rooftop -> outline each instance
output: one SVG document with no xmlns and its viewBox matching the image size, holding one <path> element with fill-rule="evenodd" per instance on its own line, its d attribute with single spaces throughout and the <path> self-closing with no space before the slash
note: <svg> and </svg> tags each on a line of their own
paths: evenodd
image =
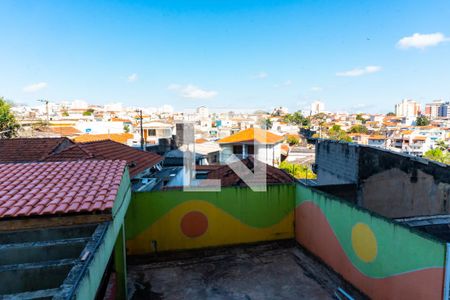
<svg viewBox="0 0 450 300">
<path fill-rule="evenodd" d="M 80 134 L 83 133 L 74 127 L 70 126 L 52 126 L 48 128 L 54 133 L 60 134 L 62 136 L 75 136 Z"/>
<path fill-rule="evenodd" d="M 119 189 L 126 166 L 126 161 L 115 160 L 117 161 L 88 161 L 66 162 L 27 163 L 17 164 L 0 164 L 0 219 L 34 216 L 70 214 L 77 214 L 97 212 L 105 213 L 111 211 Z"/>
<path fill-rule="evenodd" d="M 229 165 L 225 165 L 221 166 L 211 166 L 211 170 L 208 174 L 207 179 L 221 179 L 221 187 L 236 186 L 247 186 L 245 182 L 233 171 Z M 283 170 L 277 168 L 266 164 L 266 180 L 267 184 L 283 184 L 292 183 L 296 181 L 293 177 Z M 241 161 L 247 168 L 253 172 L 255 167 L 253 158 L 248 158 Z M 203 167 L 203 172 L 207 167 Z M 200 169 L 197 167 L 198 171 Z"/>
<path fill-rule="evenodd" d="M 104 140 L 111 140 L 119 143 L 126 144 L 128 140 L 133 138 L 133 134 L 129 133 L 113 133 L 109 134 L 84 134 L 74 138 L 74 141 L 80 143 L 97 141 Z"/>
<path fill-rule="evenodd" d="M 243 130 L 237 133 L 219 140 L 218 143 L 221 144 L 235 143 L 250 142 L 257 142 L 263 144 L 275 144 L 282 141 L 285 137 L 277 135 L 266 130 L 261 129 L 257 128 L 248 128 L 250 129 Z"/>
<path fill-rule="evenodd" d="M 316 260 L 309 256 L 292 242 L 281 241 L 252 245 L 245 245 L 215 249 L 191 251 L 185 251 L 180 253 L 158 254 L 158 257 L 140 259 L 133 257 L 129 258 L 128 278 L 131 285 L 130 297 L 134 299 L 145 299 L 150 295 L 157 299 L 289 299 L 335 299 L 335 293 L 339 294 L 338 287 L 342 288 L 356 299 L 364 299 L 363 295 L 351 287 L 333 272 Z"/>
<path fill-rule="evenodd" d="M 56 153 L 68 145 L 74 144 L 73 142 L 66 138 L 62 137 L 60 138 L 22 138 L 4 139 L 0 139 L 0 162 L 23 162 L 38 161 L 53 153 Z"/>
<path fill-rule="evenodd" d="M 49 161 L 62 161 L 81 160 L 92 159 L 115 160 L 124 160 L 128 163 L 130 175 L 132 178 L 145 170 L 154 166 L 163 160 L 163 157 L 157 154 L 136 149 L 111 140 L 105 140 L 101 141 L 97 141 L 84 143 L 78 143 L 67 148 L 58 153 L 50 155 L 44 160 Z"/>
</svg>

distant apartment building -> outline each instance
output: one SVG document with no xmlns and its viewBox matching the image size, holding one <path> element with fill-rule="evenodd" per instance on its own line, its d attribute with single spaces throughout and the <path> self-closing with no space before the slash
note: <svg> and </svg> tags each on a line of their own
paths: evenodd
<svg viewBox="0 0 450 300">
<path fill-rule="evenodd" d="M 249 157 L 253 157 L 271 166 L 277 166 L 281 161 L 281 144 L 284 138 L 283 137 L 262 129 L 256 128 L 250 128 L 219 140 L 218 142 L 221 148 L 220 155 L 220 164 L 226 164 L 233 154 L 239 159 L 245 159 Z"/>
<path fill-rule="evenodd" d="M 424 114 L 428 117 L 433 118 L 435 118 L 439 116 L 440 107 L 443 105 L 443 101 L 441 100 L 435 100 L 431 103 L 427 103 L 425 106 L 425 110 Z"/>
<path fill-rule="evenodd" d="M 315 101 L 311 103 L 310 108 L 310 114 L 313 115 L 323 112 L 325 108 L 325 104 L 323 102 L 319 101 Z"/>
<path fill-rule="evenodd" d="M 441 117 L 446 117 L 446 118 L 450 117 L 450 102 L 445 102 L 444 104 L 443 102 L 439 108 L 438 116 Z"/>
<path fill-rule="evenodd" d="M 403 99 L 401 103 L 395 105 L 395 112 L 396 116 L 401 117 L 414 117 L 420 114 L 420 104 L 413 100 Z"/>
</svg>

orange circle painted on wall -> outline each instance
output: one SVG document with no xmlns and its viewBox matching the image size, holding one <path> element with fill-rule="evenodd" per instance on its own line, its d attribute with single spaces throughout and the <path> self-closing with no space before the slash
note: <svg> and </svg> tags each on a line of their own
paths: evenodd
<svg viewBox="0 0 450 300">
<path fill-rule="evenodd" d="M 206 215 L 201 212 L 197 211 L 192 211 L 185 214 L 182 218 L 180 225 L 181 230 L 184 235 L 191 238 L 195 238 L 203 235 L 207 231 L 208 227 L 208 219 Z"/>
</svg>

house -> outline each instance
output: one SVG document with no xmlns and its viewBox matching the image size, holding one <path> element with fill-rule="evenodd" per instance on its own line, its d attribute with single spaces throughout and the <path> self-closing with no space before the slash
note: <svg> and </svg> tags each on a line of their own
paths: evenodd
<svg viewBox="0 0 450 300">
<path fill-rule="evenodd" d="M 158 145 L 160 139 L 164 139 L 168 140 L 172 139 L 174 126 L 171 124 L 160 122 L 150 122 L 142 124 L 143 130 L 143 137 L 145 142 L 145 146 Z M 140 146 L 140 141 L 141 137 L 140 128 L 141 127 L 137 126 L 137 130 L 132 141 L 130 141 L 129 145 L 136 147 Z"/>
<path fill-rule="evenodd" d="M 131 179 L 137 179 L 145 177 L 158 169 L 163 159 L 163 157 L 157 154 L 136 149 L 111 140 L 105 140 L 101 141 L 97 141 L 84 143 L 78 143 L 70 146 L 57 153 L 50 154 L 43 160 L 48 161 L 62 161 L 85 160 L 123 160 L 127 162 Z"/>
<path fill-rule="evenodd" d="M 220 155 L 220 164 L 226 164 L 228 160 L 233 157 L 234 154 L 237 159 L 244 159 L 248 157 L 252 157 L 272 166 L 277 166 L 281 161 L 281 144 L 284 139 L 284 137 L 259 128 L 250 128 L 245 130 L 240 131 L 237 133 L 221 139 L 218 142 L 221 148 Z"/>
<path fill-rule="evenodd" d="M 40 161 L 49 155 L 58 153 L 64 149 L 74 144 L 74 142 L 67 138 L 62 137 L 60 138 L 22 138 L 4 139 L 0 139 L 0 162 L 27 162 Z"/>
<path fill-rule="evenodd" d="M 371 135 L 368 137 L 368 141 L 367 145 L 372 146 L 378 147 L 382 147 L 386 146 L 386 136 L 380 135 Z"/>
</svg>

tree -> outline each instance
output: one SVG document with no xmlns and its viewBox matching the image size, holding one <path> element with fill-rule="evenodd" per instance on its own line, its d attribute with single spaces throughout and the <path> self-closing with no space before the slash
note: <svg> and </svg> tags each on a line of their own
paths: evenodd
<svg viewBox="0 0 450 300">
<path fill-rule="evenodd" d="M 361 124 L 365 124 L 367 120 L 361 116 L 363 115 L 361 114 L 357 114 L 356 119 L 357 120 L 361 121 L 363 123 Z"/>
<path fill-rule="evenodd" d="M 298 111 L 291 114 L 286 114 L 283 118 L 284 121 L 289 124 L 293 124 L 298 126 L 301 127 L 307 127 L 310 125 L 310 121 L 309 119 L 304 117 L 300 111 Z"/>
<path fill-rule="evenodd" d="M 444 142 L 446 141 L 440 140 L 435 143 L 435 144 L 437 148 L 443 151 L 447 151 L 449 147 L 449 145 Z"/>
<path fill-rule="evenodd" d="M 425 116 L 421 115 L 416 118 L 416 125 L 419 126 L 426 126 L 430 124 L 430 122 L 428 118 Z"/>
<path fill-rule="evenodd" d="M 280 164 L 279 168 L 285 171 L 294 177 L 298 179 L 313 179 L 317 178 L 316 174 L 307 166 L 305 165 L 290 163 L 286 161 L 284 161 Z"/>
<path fill-rule="evenodd" d="M 348 132 L 351 133 L 359 133 L 368 134 L 369 131 L 366 126 L 362 125 L 355 125 L 353 126 L 352 126 Z"/>
<path fill-rule="evenodd" d="M 292 146 L 293 145 L 298 145 L 300 141 L 300 140 L 297 136 L 293 135 L 289 135 L 286 140 L 288 144 Z"/>
<path fill-rule="evenodd" d="M 328 138 L 332 140 L 335 140 L 348 142 L 352 142 L 352 140 L 347 134 L 344 130 L 343 131 L 339 125 L 333 125 L 328 131 Z"/>
<path fill-rule="evenodd" d="M 260 119 L 259 123 L 262 128 L 268 130 L 272 128 L 273 124 L 272 120 L 269 118 L 262 118 L 264 119 Z"/>
<path fill-rule="evenodd" d="M 0 138 L 11 138 L 17 135 L 17 133 L 20 127 L 15 117 L 11 111 L 11 105 L 2 97 L 0 97 Z"/>
<path fill-rule="evenodd" d="M 129 133 L 130 131 L 130 126 L 127 124 L 126 123 L 123 127 L 123 129 L 125 133 Z"/>
<path fill-rule="evenodd" d="M 425 158 L 439 162 L 443 163 L 450 164 L 450 156 L 448 152 L 449 151 L 442 151 L 441 149 L 437 148 L 436 149 L 432 149 L 425 152 L 424 157 Z"/>
<path fill-rule="evenodd" d="M 94 113 L 94 109 L 90 108 L 91 109 L 87 109 L 84 113 L 83 111 L 83 116 L 90 116 Z"/>
<path fill-rule="evenodd" d="M 396 116 L 394 112 L 390 112 L 385 115 L 387 116 Z"/>
</svg>

